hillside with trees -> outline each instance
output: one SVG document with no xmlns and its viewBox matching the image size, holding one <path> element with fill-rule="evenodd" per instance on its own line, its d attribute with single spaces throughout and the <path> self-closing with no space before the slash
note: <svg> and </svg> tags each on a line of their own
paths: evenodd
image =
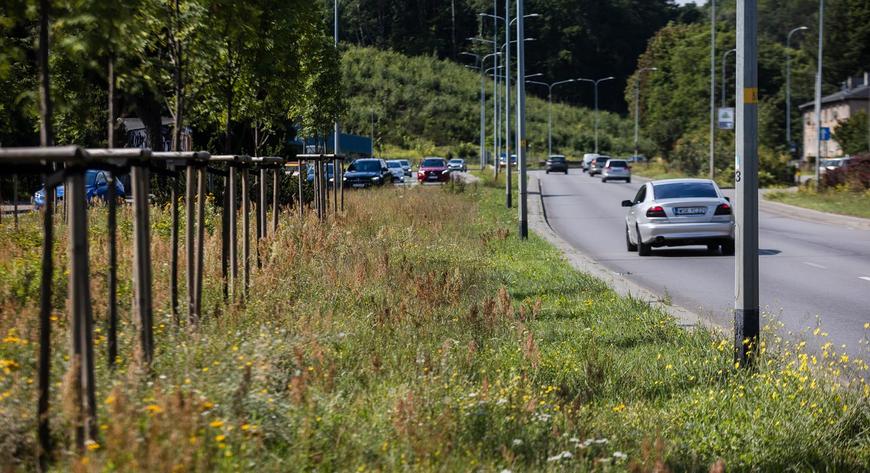
<svg viewBox="0 0 870 473">
<path fill-rule="evenodd" d="M 478 157 L 480 114 L 480 77 L 478 73 L 449 61 L 426 56 L 409 57 L 399 53 L 370 48 L 350 47 L 344 51 L 342 60 L 344 96 L 348 105 L 342 120 L 344 130 L 368 136 L 374 127 L 376 148 L 393 147 L 416 150 L 423 155 L 437 147 L 449 147 L 457 154 L 467 157 Z M 554 102 L 553 107 L 553 151 L 575 156 L 594 148 L 594 114 L 592 110 Z M 613 113 L 602 111 L 599 116 L 600 149 L 619 154 L 627 153 L 633 148 L 633 123 Z M 543 157 L 547 149 L 547 102 L 531 96 L 527 102 L 527 133 L 532 159 Z M 486 80 L 487 142 L 489 150 L 492 145 L 492 82 Z M 556 102 L 562 97 L 554 93 Z"/>
</svg>

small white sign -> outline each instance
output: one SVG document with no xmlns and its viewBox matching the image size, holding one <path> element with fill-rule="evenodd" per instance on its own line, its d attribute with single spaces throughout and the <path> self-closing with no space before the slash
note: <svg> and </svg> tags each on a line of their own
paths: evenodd
<svg viewBox="0 0 870 473">
<path fill-rule="evenodd" d="M 720 129 L 733 130 L 735 126 L 735 109 L 731 107 L 726 108 L 718 108 L 718 128 Z"/>
</svg>

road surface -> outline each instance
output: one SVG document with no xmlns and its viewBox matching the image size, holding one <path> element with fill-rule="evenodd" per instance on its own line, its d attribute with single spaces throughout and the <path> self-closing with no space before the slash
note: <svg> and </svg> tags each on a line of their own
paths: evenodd
<svg viewBox="0 0 870 473">
<path fill-rule="evenodd" d="M 759 216 L 761 310 L 782 323 L 784 332 L 805 333 L 808 340 L 814 338 L 811 332 L 820 324 L 821 330 L 829 335 L 819 342 L 832 341 L 841 352 L 843 343 L 851 355 L 867 358 L 867 343 L 859 343 L 865 336 L 864 324 L 870 321 L 870 231 L 805 221 L 762 211 Z M 626 250 L 624 234 L 624 209 L 620 204 L 622 200 L 632 199 L 642 183 L 604 183 L 572 168 L 569 175 L 536 173 L 541 180 L 543 201 L 549 225 L 567 242 L 605 266 L 681 306 L 694 311 L 724 327 L 731 327 L 734 296 L 734 257 L 707 254 L 706 247 L 654 248 L 651 257 L 641 257 Z"/>
</svg>

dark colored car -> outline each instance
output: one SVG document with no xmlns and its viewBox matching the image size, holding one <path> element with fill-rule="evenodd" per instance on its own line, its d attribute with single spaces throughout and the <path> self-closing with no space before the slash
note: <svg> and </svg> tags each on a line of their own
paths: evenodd
<svg viewBox="0 0 870 473">
<path fill-rule="evenodd" d="M 328 183 L 327 186 L 330 187 L 334 184 L 334 165 L 331 163 L 327 163 L 326 168 L 326 175 Z M 306 181 L 313 184 L 315 177 L 314 168 L 313 164 L 308 166 Z"/>
<path fill-rule="evenodd" d="M 446 159 L 437 157 L 429 157 L 423 159 L 419 167 L 417 177 L 419 182 L 447 182 L 450 178 L 450 170 Z"/>
<path fill-rule="evenodd" d="M 588 172 L 589 176 L 593 176 L 601 174 L 603 169 L 607 162 L 607 161 L 611 159 L 609 156 L 599 156 L 590 162 L 589 170 Z"/>
<path fill-rule="evenodd" d="M 565 156 L 561 155 L 550 155 L 546 162 L 546 173 L 548 174 L 551 172 L 564 172 L 564 174 L 568 175 L 568 169 L 567 162 Z"/>
<path fill-rule="evenodd" d="M 87 170 L 85 173 L 85 195 L 88 202 L 98 199 L 104 200 L 108 197 L 109 183 L 109 176 L 106 171 L 98 170 Z M 33 196 L 32 202 L 35 207 L 40 208 L 45 204 L 46 192 L 44 187 L 36 191 Z M 114 179 L 116 196 L 120 199 L 126 198 L 125 189 L 120 179 Z M 55 188 L 58 200 L 62 200 L 64 196 L 64 186 L 60 185 Z"/>
<path fill-rule="evenodd" d="M 381 186 L 387 183 L 392 183 L 392 174 L 384 160 L 372 158 L 354 160 L 349 166 L 344 175 L 344 185 L 353 188 L 363 188 L 375 186 Z"/>
</svg>

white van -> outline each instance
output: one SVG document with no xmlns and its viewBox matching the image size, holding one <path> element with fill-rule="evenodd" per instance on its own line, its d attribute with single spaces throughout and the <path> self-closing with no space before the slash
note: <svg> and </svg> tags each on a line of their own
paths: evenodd
<svg viewBox="0 0 870 473">
<path fill-rule="evenodd" d="M 581 167 L 581 172 L 587 172 L 589 169 L 590 163 L 596 159 L 599 155 L 595 153 L 587 153 L 583 155 L 583 159 Z"/>
</svg>

